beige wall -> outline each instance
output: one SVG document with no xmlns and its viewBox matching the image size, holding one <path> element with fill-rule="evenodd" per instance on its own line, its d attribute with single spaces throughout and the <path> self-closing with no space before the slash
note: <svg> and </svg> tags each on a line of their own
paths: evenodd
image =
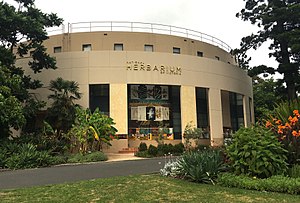
<svg viewBox="0 0 300 203">
<path fill-rule="evenodd" d="M 173 53 L 173 47 L 177 47 L 181 49 L 181 54 L 185 55 L 189 55 L 196 56 L 197 51 L 203 52 L 203 56 L 206 58 L 217 59 L 214 57 L 218 56 L 222 62 L 233 64 L 236 64 L 234 57 L 222 49 L 204 42 L 199 41 L 187 38 L 162 34 L 158 34 L 137 32 L 90 32 L 86 33 L 69 33 L 58 35 L 50 36 L 49 40 L 45 41 L 45 44 L 48 49 L 49 53 L 53 53 L 53 48 L 56 47 L 61 46 L 64 52 L 71 52 L 82 51 L 82 44 L 92 44 L 92 51 L 104 51 L 113 50 L 114 44 L 117 43 L 122 43 L 124 47 L 124 51 L 144 51 L 144 44 L 153 45 L 154 49 L 154 52 L 160 52 Z"/>
<path fill-rule="evenodd" d="M 181 91 L 181 126 L 182 132 L 184 132 L 186 125 L 190 123 L 196 127 L 197 125 L 196 103 L 195 87 L 193 86 L 181 86 L 180 93 Z"/>
<path fill-rule="evenodd" d="M 175 85 L 181 86 L 181 106 L 182 132 L 188 122 L 192 121 L 197 124 L 196 110 L 195 87 L 203 87 L 209 89 L 209 112 L 211 136 L 212 141 L 217 144 L 221 141 L 223 134 L 223 126 L 230 126 L 229 106 L 228 99 L 220 99 L 227 98 L 226 91 L 229 91 L 241 94 L 245 96 L 245 121 L 249 124 L 249 106 L 248 97 L 253 98 L 251 78 L 247 76 L 246 72 L 234 65 L 228 64 L 227 60 L 232 59 L 230 54 L 217 47 L 204 43 L 193 40 L 173 36 L 152 34 L 108 32 L 105 36 L 103 32 L 97 32 L 95 33 L 78 33 L 53 36 L 45 43 L 49 49 L 51 54 L 57 59 L 58 70 L 46 70 L 39 74 L 34 74 L 27 69 L 26 73 L 37 79 L 42 80 L 44 87 L 36 91 L 38 98 L 46 100 L 49 93 L 47 89 L 50 80 L 60 77 L 69 80 L 76 80 L 79 84 L 83 97 L 78 103 L 85 107 L 88 107 L 89 101 L 89 84 L 110 84 L 110 115 L 115 120 L 118 133 L 127 135 L 127 84 L 152 84 Z M 168 74 L 155 70 L 155 66 L 159 70 L 162 66 L 181 70 L 180 74 Z M 113 51 L 113 43 L 123 43 L 125 51 Z M 92 51 L 85 52 L 81 51 L 81 45 L 92 43 Z M 144 44 L 154 44 L 154 52 L 144 52 Z M 25 67 L 30 58 L 25 58 L 17 61 L 18 65 Z M 53 46 L 63 46 L 63 52 L 53 54 Z M 182 48 L 181 54 L 172 54 L 172 46 Z M 195 56 L 195 52 L 199 49 L 204 52 L 204 57 L 199 57 Z M 219 55 L 221 59 L 220 61 L 214 59 L 214 55 Z M 144 69 L 147 65 L 151 67 L 150 70 Z M 128 62 L 132 63 L 128 69 Z"/>
</svg>

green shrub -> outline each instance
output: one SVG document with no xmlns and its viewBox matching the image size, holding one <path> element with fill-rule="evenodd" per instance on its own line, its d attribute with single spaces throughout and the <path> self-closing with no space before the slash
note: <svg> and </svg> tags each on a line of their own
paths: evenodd
<svg viewBox="0 0 300 203">
<path fill-rule="evenodd" d="M 157 147 L 156 147 L 152 145 L 150 145 L 148 149 L 148 154 L 153 156 L 157 156 L 158 152 L 158 151 Z"/>
<path fill-rule="evenodd" d="M 259 126 L 255 126 L 248 128 L 241 128 L 233 135 L 233 139 L 231 144 L 227 146 L 226 151 L 230 161 L 229 163 L 233 170 L 236 175 L 243 174 L 251 176 L 255 176 L 261 178 L 265 178 L 269 177 L 273 175 L 280 175 L 285 173 L 287 169 L 286 156 L 285 157 L 286 150 L 284 150 L 281 144 L 272 133 L 271 131 L 263 127 Z"/>
<path fill-rule="evenodd" d="M 212 183 L 214 184 L 214 180 L 216 179 L 218 174 L 222 169 L 222 159 L 218 150 L 207 150 L 205 151 L 197 152 L 193 151 L 183 154 L 182 158 L 178 160 L 178 168 L 179 166 L 181 172 L 180 177 L 185 178 L 195 182 Z"/>
<path fill-rule="evenodd" d="M 154 155 L 150 155 L 148 152 L 148 150 L 146 151 L 140 151 L 136 152 L 135 156 L 140 157 L 148 158 L 152 158 L 153 156 Z"/>
<path fill-rule="evenodd" d="M 270 177 L 265 179 L 253 178 L 245 176 L 246 175 L 237 176 L 233 174 L 227 173 L 225 173 L 218 176 L 218 184 L 219 184 L 226 187 L 235 187 L 244 189 L 248 189 L 261 191 L 278 192 L 293 194 L 300 194 L 300 178 L 291 178 L 279 175 Z"/>
<path fill-rule="evenodd" d="M 300 165 L 296 164 L 298 165 L 293 165 L 292 168 L 289 169 L 289 176 L 292 178 L 300 178 Z"/>
<path fill-rule="evenodd" d="M 147 151 L 147 147 L 146 143 L 142 142 L 141 142 L 138 148 L 138 151 L 142 152 L 143 151 Z"/>
<path fill-rule="evenodd" d="M 95 152 L 93 152 L 85 155 L 85 158 L 86 162 L 93 162 L 104 161 L 108 160 L 107 154 L 106 156 L 103 152 L 97 151 Z"/>
<path fill-rule="evenodd" d="M 53 159 L 49 154 L 47 151 L 37 151 L 36 146 L 35 146 L 31 144 L 21 144 L 23 145 L 19 145 L 19 149 L 18 149 L 12 153 L 8 158 L 7 156 L 5 166 L 11 169 L 17 169 L 32 168 L 51 165 L 53 161 Z"/>
<path fill-rule="evenodd" d="M 78 153 L 70 156 L 68 160 L 68 163 L 78 163 L 93 162 L 104 161 L 108 160 L 107 156 L 102 152 L 98 151 L 96 152 L 88 153 L 86 154 Z"/>
<path fill-rule="evenodd" d="M 173 147 L 173 152 L 175 155 L 179 155 L 183 153 L 184 151 L 184 144 L 182 143 L 177 143 L 179 144 L 175 144 Z"/>
</svg>

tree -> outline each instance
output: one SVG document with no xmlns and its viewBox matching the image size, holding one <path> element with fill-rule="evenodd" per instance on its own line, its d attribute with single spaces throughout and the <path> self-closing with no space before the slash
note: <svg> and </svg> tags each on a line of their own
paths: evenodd
<svg viewBox="0 0 300 203">
<path fill-rule="evenodd" d="M 283 88 L 280 82 L 274 80 L 273 78 L 269 79 L 265 79 L 259 78 L 257 77 L 253 82 L 253 86 L 254 108 L 254 113 L 257 121 L 264 118 L 268 117 L 269 115 L 274 109 L 277 103 L 279 103 L 284 100 L 287 100 L 281 92 Z"/>
<path fill-rule="evenodd" d="M 1 136 L 7 136 L 10 127 L 18 128 L 24 124 L 24 118 L 27 119 L 33 116 L 36 112 L 43 104 L 35 99 L 33 95 L 30 91 L 32 89 L 36 89 L 42 86 L 41 82 L 37 80 L 34 80 L 29 76 L 25 74 L 23 69 L 15 66 L 16 58 L 21 58 L 30 53 L 31 57 L 29 61 L 28 66 L 32 69 L 34 73 L 38 73 L 42 71 L 42 69 L 55 69 L 56 67 L 55 59 L 46 53 L 46 48 L 42 45 L 43 41 L 47 39 L 47 35 L 46 28 L 61 25 L 62 19 L 58 18 L 55 13 L 45 14 L 35 7 L 34 0 L 15 0 L 19 7 L 17 8 L 2 1 L 0 3 L 0 63 L 1 73 L 5 75 L 0 82 L 0 86 L 10 90 L 5 94 L 1 93 L 1 101 L 14 99 L 14 102 L 4 102 L 1 109 L 11 109 L 18 108 L 18 116 L 13 119 L 0 120 Z M 7 112 L 1 111 L 0 117 L 6 117 Z"/>
<path fill-rule="evenodd" d="M 9 69 L 4 66 L 3 67 L 0 63 L 0 138 L 3 138 L 5 134 L 6 136 L 8 133 L 8 131 L 10 127 L 14 127 L 15 129 L 19 129 L 25 122 L 25 118 L 23 114 L 22 105 L 20 101 L 14 96 L 12 94 L 12 88 L 16 90 L 16 89 L 20 89 L 20 84 L 21 78 L 17 75 L 12 75 Z"/>
<path fill-rule="evenodd" d="M 283 82 L 286 84 L 289 100 L 296 98 L 296 92 L 297 92 L 300 80 L 299 74 L 300 58 L 300 0 L 243 0 L 246 2 L 245 7 L 236 15 L 245 21 L 249 21 L 253 24 L 257 25 L 260 29 L 257 33 L 246 37 L 242 38 L 241 46 L 238 51 L 241 63 L 244 68 L 249 69 L 249 71 L 256 74 L 261 73 L 273 73 L 276 71 L 281 74 L 283 74 Z M 279 64 L 277 68 L 268 67 L 264 65 L 252 68 L 249 68 L 248 64 L 249 60 L 247 58 L 246 52 L 251 49 L 256 49 L 268 40 L 272 41 L 269 47 L 270 51 L 269 56 L 274 57 Z"/>
<path fill-rule="evenodd" d="M 80 152 L 85 153 L 90 150 L 96 150 L 101 149 L 103 143 L 110 145 L 111 138 L 116 135 L 117 129 L 112 125 L 115 125 L 113 119 L 102 113 L 100 111 L 97 107 L 93 113 L 90 109 L 84 109 L 77 107 L 76 110 L 76 116 L 75 123 L 71 129 L 68 134 L 72 143 L 72 147 L 79 149 Z"/>
<path fill-rule="evenodd" d="M 65 80 L 59 77 L 55 80 L 50 80 L 50 89 L 53 93 L 48 96 L 48 98 L 54 100 L 51 106 L 48 110 L 48 114 L 47 119 L 54 129 L 57 130 L 57 133 L 63 132 L 67 132 L 71 128 L 73 123 L 74 123 L 77 105 L 73 102 L 81 98 L 81 94 L 79 91 L 79 86 L 77 82 Z"/>
</svg>

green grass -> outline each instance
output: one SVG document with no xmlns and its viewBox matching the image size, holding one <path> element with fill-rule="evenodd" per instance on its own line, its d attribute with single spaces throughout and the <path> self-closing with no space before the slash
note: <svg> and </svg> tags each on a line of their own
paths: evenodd
<svg viewBox="0 0 300 203">
<path fill-rule="evenodd" d="M 53 185 L 40 187 L 25 188 L 12 190 L 0 190 L 0 197 L 1 203 L 8 202 L 73 202 L 71 203 L 80 202 L 195 202 L 199 203 L 203 202 L 212 203 L 226 203 L 247 202 L 252 203 L 257 202 L 262 203 L 266 202 L 271 203 L 275 202 L 286 203 L 300 202 L 300 196 L 275 193 L 262 192 L 217 186 L 193 183 L 182 180 L 163 177 L 156 175 L 134 175 L 136 176 L 118 177 L 78 182 L 74 183 Z"/>
</svg>

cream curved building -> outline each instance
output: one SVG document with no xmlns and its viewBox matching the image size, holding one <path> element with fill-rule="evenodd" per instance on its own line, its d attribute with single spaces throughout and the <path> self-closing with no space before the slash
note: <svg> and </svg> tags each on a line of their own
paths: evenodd
<svg viewBox="0 0 300 203">
<path fill-rule="evenodd" d="M 105 150 L 116 151 L 128 147 L 137 147 L 140 142 L 155 144 L 155 137 L 162 131 L 167 143 L 177 143 L 182 141 L 183 133 L 187 124 L 191 123 L 206 132 L 202 140 L 204 144 L 222 145 L 225 132 L 238 129 L 240 125 L 249 126 L 253 121 L 253 98 L 251 78 L 236 65 L 235 57 L 230 54 L 230 47 L 220 40 L 205 34 L 187 29 L 156 24 L 124 22 L 94 22 L 90 23 L 68 24 L 68 31 L 64 30 L 59 34 L 51 35 L 44 43 L 47 48 L 48 53 L 56 58 L 58 70 L 46 70 L 37 75 L 31 74 L 44 82 L 45 87 L 37 91 L 38 97 L 43 100 L 47 100 L 49 81 L 59 77 L 78 82 L 83 96 L 78 104 L 93 109 L 98 108 L 114 119 L 120 140 L 113 140 L 113 146 Z M 28 62 L 28 57 L 17 62 L 25 67 Z"/>
</svg>

